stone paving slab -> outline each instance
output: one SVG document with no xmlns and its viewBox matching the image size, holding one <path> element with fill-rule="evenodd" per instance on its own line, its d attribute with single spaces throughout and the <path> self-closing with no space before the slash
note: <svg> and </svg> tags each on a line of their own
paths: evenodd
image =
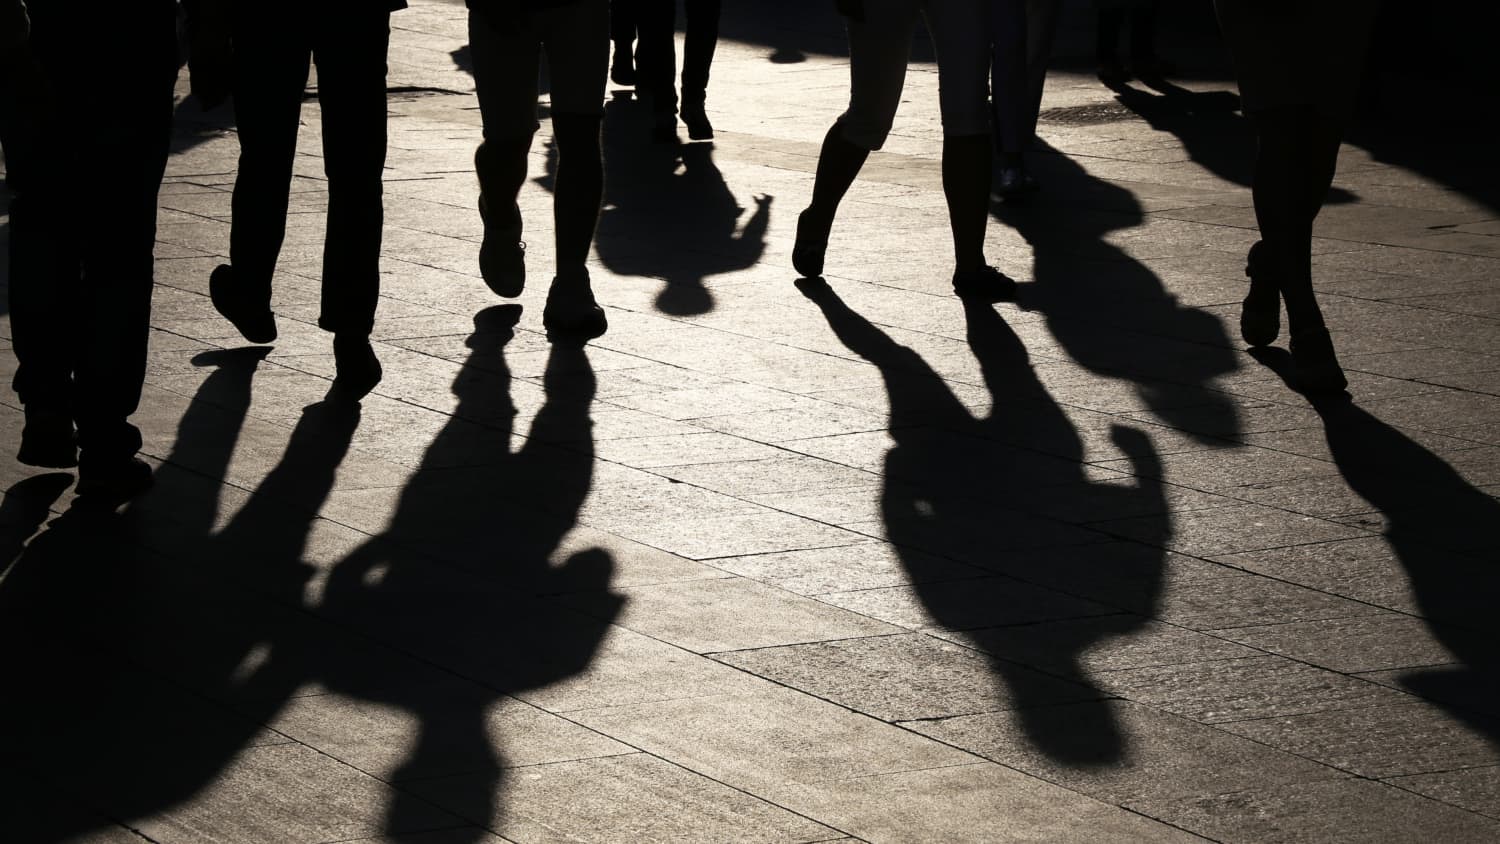
<svg viewBox="0 0 1500 844">
<path fill-rule="evenodd" d="M 714 144 L 650 145 L 645 107 L 613 84 L 605 112 L 606 199 L 590 269 L 612 328 L 580 353 L 553 348 L 539 323 L 552 249 L 551 189 L 556 153 L 545 119 L 521 196 L 533 285 L 501 306 L 479 279 L 474 147 L 480 139 L 461 3 L 419 0 L 393 18 L 381 304 L 374 337 L 387 377 L 354 415 L 324 401 L 334 364 L 317 316 L 326 189 L 317 101 L 305 102 L 286 243 L 275 284 L 281 339 L 251 353 L 207 302 L 207 274 L 226 254 L 237 139 L 229 119 L 179 101 L 173 152 L 161 193 L 149 373 L 138 421 L 158 485 L 116 517 L 85 523 L 71 506 L 71 475 L 0 466 L 0 815 L 21 840 L 200 842 L 884 841 L 1490 841 L 1500 839 L 1500 680 L 1495 621 L 1500 483 L 1500 196 L 1486 183 L 1489 135 L 1466 123 L 1463 83 L 1415 95 L 1392 77 L 1391 102 L 1431 105 L 1433 120 L 1371 119 L 1355 127 L 1314 243 L 1317 284 L 1351 381 L 1349 405 L 1310 404 L 1236 339 L 1245 250 L 1256 239 L 1248 183 L 1253 146 L 1206 9 L 1175 4 L 1163 37 L 1188 70 L 1177 88 L 1106 90 L 1092 77 L 1092 6 L 1068 1 L 1032 164 L 1046 188 L 1036 204 L 994 206 L 988 256 L 1022 284 L 1019 302 L 966 310 L 950 293 L 935 67 L 921 38 L 892 135 L 848 195 L 830 240 L 827 286 L 796 285 L 789 256 L 823 133 L 847 103 L 846 43 L 832 5 L 786 0 L 727 5 L 709 105 Z M 15 451 L 22 415 L 11 393 L 0 394 L 0 450 Z M 8 317 L 0 308 L 0 377 L 15 374 Z"/>
</svg>

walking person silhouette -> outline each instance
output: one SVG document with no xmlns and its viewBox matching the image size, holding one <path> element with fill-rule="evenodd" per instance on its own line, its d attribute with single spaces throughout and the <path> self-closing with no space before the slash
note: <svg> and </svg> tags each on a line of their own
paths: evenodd
<svg viewBox="0 0 1500 844">
<path fill-rule="evenodd" d="M 540 127 L 537 116 L 540 61 L 545 52 L 551 87 L 551 122 L 559 156 L 554 197 L 556 271 L 542 315 L 549 336 L 587 339 L 604 334 L 608 320 L 594 298 L 586 264 L 598 220 L 603 192 L 601 123 L 609 60 L 610 21 L 608 0 L 469 0 L 469 35 L 484 138 L 475 155 L 484 233 L 479 259 L 481 275 L 492 290 L 503 298 L 521 295 L 526 275 L 523 223 L 517 199 L 525 181 L 533 136 Z"/>
<path fill-rule="evenodd" d="M 792 259 L 795 269 L 805 277 L 821 277 L 830 232 L 837 208 L 871 152 L 884 146 L 901 99 L 913 35 L 920 15 L 925 18 L 937 54 L 940 102 L 943 127 L 942 178 L 956 253 L 953 286 L 960 297 L 993 300 L 1014 298 L 1015 282 L 985 262 L 984 249 L 992 169 L 990 122 L 987 100 L 990 50 L 986 5 L 968 0 L 836 0 L 838 10 L 847 18 L 851 82 L 850 106 L 828 131 L 820 152 L 811 202 L 799 217 Z"/>
<path fill-rule="evenodd" d="M 1365 0 L 1344 0 L 1313 4 L 1251 2 L 1247 0 L 1216 0 L 1216 10 L 1234 59 L 1244 109 L 1255 129 L 1258 145 L 1252 189 L 1255 212 L 1262 239 L 1249 250 L 1246 272 L 1251 284 L 1241 314 L 1241 335 L 1250 346 L 1267 346 L 1278 337 L 1281 303 L 1285 301 L 1296 386 L 1308 393 L 1340 392 L 1347 384 L 1313 290 L 1311 272 L 1313 224 L 1332 185 L 1342 135 L 1353 114 L 1365 50 L 1379 5 Z"/>
<path fill-rule="evenodd" d="M 257 4 L 235 3 L 228 13 L 233 46 L 232 85 L 241 154 L 233 193 L 229 264 L 218 266 L 210 276 L 210 291 L 214 307 L 251 343 L 271 343 L 278 335 L 271 306 L 272 280 L 284 239 L 298 137 L 300 109 L 311 65 L 317 67 L 317 93 L 322 112 L 323 160 L 328 183 L 327 231 L 324 245 L 319 326 L 333 333 L 338 385 L 350 397 L 362 397 L 378 383 L 383 373 L 369 341 L 379 296 L 379 261 L 383 222 L 382 173 L 386 156 L 386 62 L 391 12 L 405 7 L 405 0 L 373 0 L 347 5 L 327 0 L 314 0 L 299 7 L 291 24 L 287 16 L 269 14 Z"/>
<path fill-rule="evenodd" d="M 18 363 L 13 385 L 26 412 L 18 460 L 29 465 L 57 468 L 79 466 L 78 494 L 113 504 L 134 496 L 151 484 L 151 468 L 135 456 L 143 441 L 129 419 L 139 404 L 147 362 L 158 192 L 168 154 L 176 64 L 175 3 L 169 0 L 122 4 L 105 0 L 0 0 L 0 17 L 7 23 L 0 37 L 0 76 L 15 95 L 10 153 L 25 152 L 8 163 L 25 177 L 12 183 L 18 190 L 11 208 L 9 302 L 14 350 Z"/>
<path fill-rule="evenodd" d="M 676 0 L 634 0 L 639 40 L 636 58 L 639 86 L 651 99 L 655 116 L 652 135 L 657 141 L 670 142 L 675 139 L 678 98 L 676 86 L 676 53 L 675 46 Z M 683 68 L 681 75 L 681 116 L 692 140 L 713 139 L 714 132 L 705 110 L 707 85 L 718 39 L 722 0 L 685 0 L 686 30 Z"/>
</svg>

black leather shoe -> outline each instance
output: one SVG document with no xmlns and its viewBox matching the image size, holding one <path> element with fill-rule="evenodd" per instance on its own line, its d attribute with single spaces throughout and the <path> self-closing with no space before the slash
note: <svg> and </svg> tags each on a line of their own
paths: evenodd
<svg viewBox="0 0 1500 844">
<path fill-rule="evenodd" d="M 19 462 L 31 466 L 62 469 L 76 466 L 78 462 L 77 439 L 71 415 L 63 411 L 47 409 L 38 409 L 28 406 L 25 410 L 25 420 L 21 434 L 21 442 L 17 456 Z"/>
<path fill-rule="evenodd" d="M 79 464 L 79 479 L 76 490 L 81 502 L 88 507 L 112 508 L 131 500 L 148 490 L 153 482 L 153 470 L 149 464 L 137 457 L 117 458 L 101 461 L 92 459 L 86 454 Z"/>
<path fill-rule="evenodd" d="M 524 291 L 526 270 L 525 263 L 525 243 L 519 240 L 519 231 L 511 230 L 503 232 L 491 231 L 487 229 L 479 252 L 479 266 L 481 275 L 488 287 L 497 295 L 508 298 L 518 297 Z"/>
<path fill-rule="evenodd" d="M 368 338 L 363 336 L 343 337 L 336 334 L 333 343 L 337 374 L 333 385 L 344 398 L 355 400 L 363 398 L 379 383 L 383 376 L 383 370 Z"/>
<path fill-rule="evenodd" d="M 1014 301 L 1017 296 L 1017 283 L 992 266 L 986 265 L 976 269 L 954 272 L 953 285 L 955 292 L 961 299 L 979 302 L 992 303 L 1004 301 Z"/>
<path fill-rule="evenodd" d="M 1279 334 L 1281 301 L 1279 290 L 1270 267 L 1264 242 L 1256 242 L 1248 252 L 1245 273 L 1250 280 L 1250 290 L 1243 302 L 1240 323 L 1242 337 L 1246 343 L 1253 347 L 1265 346 L 1274 342 Z"/>
<path fill-rule="evenodd" d="M 1297 388 L 1307 394 L 1326 394 L 1342 392 L 1347 386 L 1347 379 L 1337 359 L 1331 336 L 1326 327 L 1319 326 L 1318 328 L 1292 332 L 1290 350 L 1293 360 Z"/>
<path fill-rule="evenodd" d="M 704 103 L 685 104 L 681 107 L 680 117 L 688 129 L 689 139 L 694 140 L 709 140 L 714 138 L 714 130 L 706 114 Z"/>
<path fill-rule="evenodd" d="M 277 331 L 274 314 L 266 303 L 250 302 L 245 293 L 235 282 L 233 269 L 230 265 L 224 264 L 216 267 L 210 274 L 210 297 L 215 309 L 233 325 L 248 342 L 259 344 L 266 344 L 276 341 Z"/>
<path fill-rule="evenodd" d="M 1030 198 L 1040 191 L 1039 182 L 1023 168 L 1017 167 L 1002 167 L 999 172 L 995 193 L 999 197 L 1005 201 L 1022 201 Z"/>
</svg>

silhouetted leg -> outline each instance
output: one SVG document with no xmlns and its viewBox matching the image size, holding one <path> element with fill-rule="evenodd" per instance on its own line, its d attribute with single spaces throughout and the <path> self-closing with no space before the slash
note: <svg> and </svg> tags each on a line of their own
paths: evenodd
<svg viewBox="0 0 1500 844">
<path fill-rule="evenodd" d="M 325 25 L 315 49 L 323 124 L 324 163 L 329 193 L 319 326 L 342 336 L 367 337 L 372 330 L 379 292 L 379 259 L 383 224 L 382 175 L 387 149 L 386 102 L 385 88 L 389 19 L 383 8 L 361 13 L 346 13 Z"/>
<path fill-rule="evenodd" d="M 554 214 L 556 230 L 557 271 L 559 276 L 568 276 L 584 270 L 594 235 L 603 195 L 603 170 L 600 137 L 601 117 L 593 115 L 554 114 L 553 127 L 558 146 L 559 159 L 555 184 Z"/>
<path fill-rule="evenodd" d="M 682 78 L 682 99 L 685 106 L 694 105 L 701 106 L 705 101 L 711 66 L 717 45 L 721 12 L 721 0 L 685 0 L 686 32 Z"/>
<path fill-rule="evenodd" d="M 1156 27 L 1159 3 L 1155 0 L 1150 0 L 1135 7 L 1130 10 L 1130 26 L 1131 64 L 1137 75 L 1148 79 L 1160 75 L 1163 69 L 1156 52 Z"/>
<path fill-rule="evenodd" d="M 611 80 L 622 85 L 633 85 L 636 81 L 636 71 L 634 63 L 634 49 L 637 27 L 636 0 L 610 0 L 610 16 L 611 38 L 614 44 L 614 56 L 611 71 Z"/>
<path fill-rule="evenodd" d="M 637 60 L 638 90 L 650 98 L 652 108 L 659 120 L 676 113 L 677 99 L 676 86 L 676 55 L 675 36 L 676 0 L 637 0 L 636 6 L 638 39 L 636 56 Z"/>
<path fill-rule="evenodd" d="M 1118 44 L 1125 17 L 1125 8 L 1111 6 L 1099 9 L 1097 19 L 1096 46 L 1096 60 L 1099 78 L 1107 82 L 1122 81 L 1128 77 L 1118 53 Z"/>
<path fill-rule="evenodd" d="M 71 238 L 68 200 L 80 194 L 73 173 L 74 155 L 66 151 L 71 145 L 62 139 L 37 145 L 44 153 L 31 160 L 25 188 L 11 201 L 10 218 L 8 296 L 12 339 L 18 365 L 12 386 L 29 414 L 56 415 L 60 424 L 65 420 L 70 438 L 73 398 L 72 376 L 76 355 L 78 305 L 81 271 L 79 253 Z"/>
<path fill-rule="evenodd" d="M 240 4 L 234 30 L 234 104 L 240 152 L 232 203 L 230 256 L 237 296 L 268 308 L 274 269 L 284 240 L 289 197 L 298 134 L 302 94 L 308 78 L 311 49 L 298 26 L 288 26 L 280 17 Z"/>
<path fill-rule="evenodd" d="M 517 296 L 523 291 L 525 279 L 524 251 L 520 242 L 523 228 L 517 197 L 527 175 L 529 149 L 538 126 L 537 117 L 540 50 L 539 36 L 529 28 L 493 27 L 485 15 L 471 11 L 469 29 L 476 90 L 482 118 L 484 139 L 475 153 L 475 167 L 480 188 L 479 211 L 484 224 L 484 240 L 480 254 L 480 272 L 494 291 L 504 296 Z"/>
<path fill-rule="evenodd" d="M 992 157 L 989 134 L 959 137 L 949 136 L 944 138 L 942 161 L 943 186 L 952 229 L 956 272 L 976 271 L 985 265 L 984 241 L 988 218 Z"/>
<path fill-rule="evenodd" d="M 1043 95 L 1048 65 L 1057 29 L 1061 0 L 1027 0 L 1027 71 L 1029 83 L 1030 99 L 1024 128 L 1028 147 L 1034 139 Z"/>
<path fill-rule="evenodd" d="M 1024 153 L 1031 141 L 1027 130 L 1030 89 L 1027 62 L 1028 23 L 1027 0 L 994 0 L 991 4 L 991 25 L 993 30 L 991 84 L 995 142 L 1005 167 L 1019 167 Z"/>
<path fill-rule="evenodd" d="M 954 240 L 956 273 L 972 273 L 985 267 L 984 238 L 988 217 L 992 162 L 989 110 L 986 100 L 990 61 L 985 9 L 979 4 L 933 4 L 923 9 L 929 31 L 932 35 L 939 69 L 939 93 L 944 133 L 943 158 L 943 182 Z"/>
</svg>

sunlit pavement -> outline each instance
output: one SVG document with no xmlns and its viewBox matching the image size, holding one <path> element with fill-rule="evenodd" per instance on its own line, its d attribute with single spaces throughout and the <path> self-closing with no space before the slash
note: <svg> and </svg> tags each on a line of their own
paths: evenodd
<svg viewBox="0 0 1500 844">
<path fill-rule="evenodd" d="M 1318 222 L 1315 276 L 1350 383 L 1351 402 L 1310 402 L 1283 381 L 1284 351 L 1250 355 L 1237 335 L 1245 251 L 1256 238 L 1247 185 L 1252 142 L 1224 81 L 1194 81 L 1169 97 L 1139 86 L 1117 98 L 1075 61 L 1051 78 L 1034 166 L 1045 188 L 1035 204 L 995 207 L 988 254 L 1023 286 L 1019 302 L 965 309 L 952 294 L 933 65 L 914 64 L 895 132 L 847 197 L 829 245 L 826 282 L 798 282 L 789 255 L 822 137 L 848 93 L 837 20 L 821 2 L 728 9 L 708 103 L 715 143 L 653 146 L 642 107 L 614 85 L 606 122 L 607 195 L 591 272 L 611 330 L 582 351 L 549 345 L 540 322 L 552 257 L 548 129 L 544 121 L 523 198 L 530 279 L 518 305 L 495 298 L 479 279 L 474 147 L 480 138 L 460 5 L 424 0 L 394 17 L 382 299 L 375 337 L 386 378 L 357 411 L 323 400 L 334 371 L 328 337 L 316 328 L 325 193 L 317 102 L 306 103 L 290 230 L 275 285 L 281 339 L 264 355 L 248 353 L 207 300 L 208 273 L 226 255 L 236 142 L 223 117 L 184 106 L 161 200 L 150 374 L 138 420 L 159 482 L 117 519 L 76 523 L 64 481 L 0 459 L 0 660 L 0 839 L 11 841 L 521 842 L 580 841 L 1500 841 L 1500 639 L 1494 630 L 1500 514 L 1500 222 L 1494 197 L 1444 165 L 1486 141 L 1461 139 L 1413 165 L 1373 127 L 1344 149 L 1335 197 Z M 22 416 L 12 393 L 1 394 L 5 453 L 15 452 Z"/>
</svg>

